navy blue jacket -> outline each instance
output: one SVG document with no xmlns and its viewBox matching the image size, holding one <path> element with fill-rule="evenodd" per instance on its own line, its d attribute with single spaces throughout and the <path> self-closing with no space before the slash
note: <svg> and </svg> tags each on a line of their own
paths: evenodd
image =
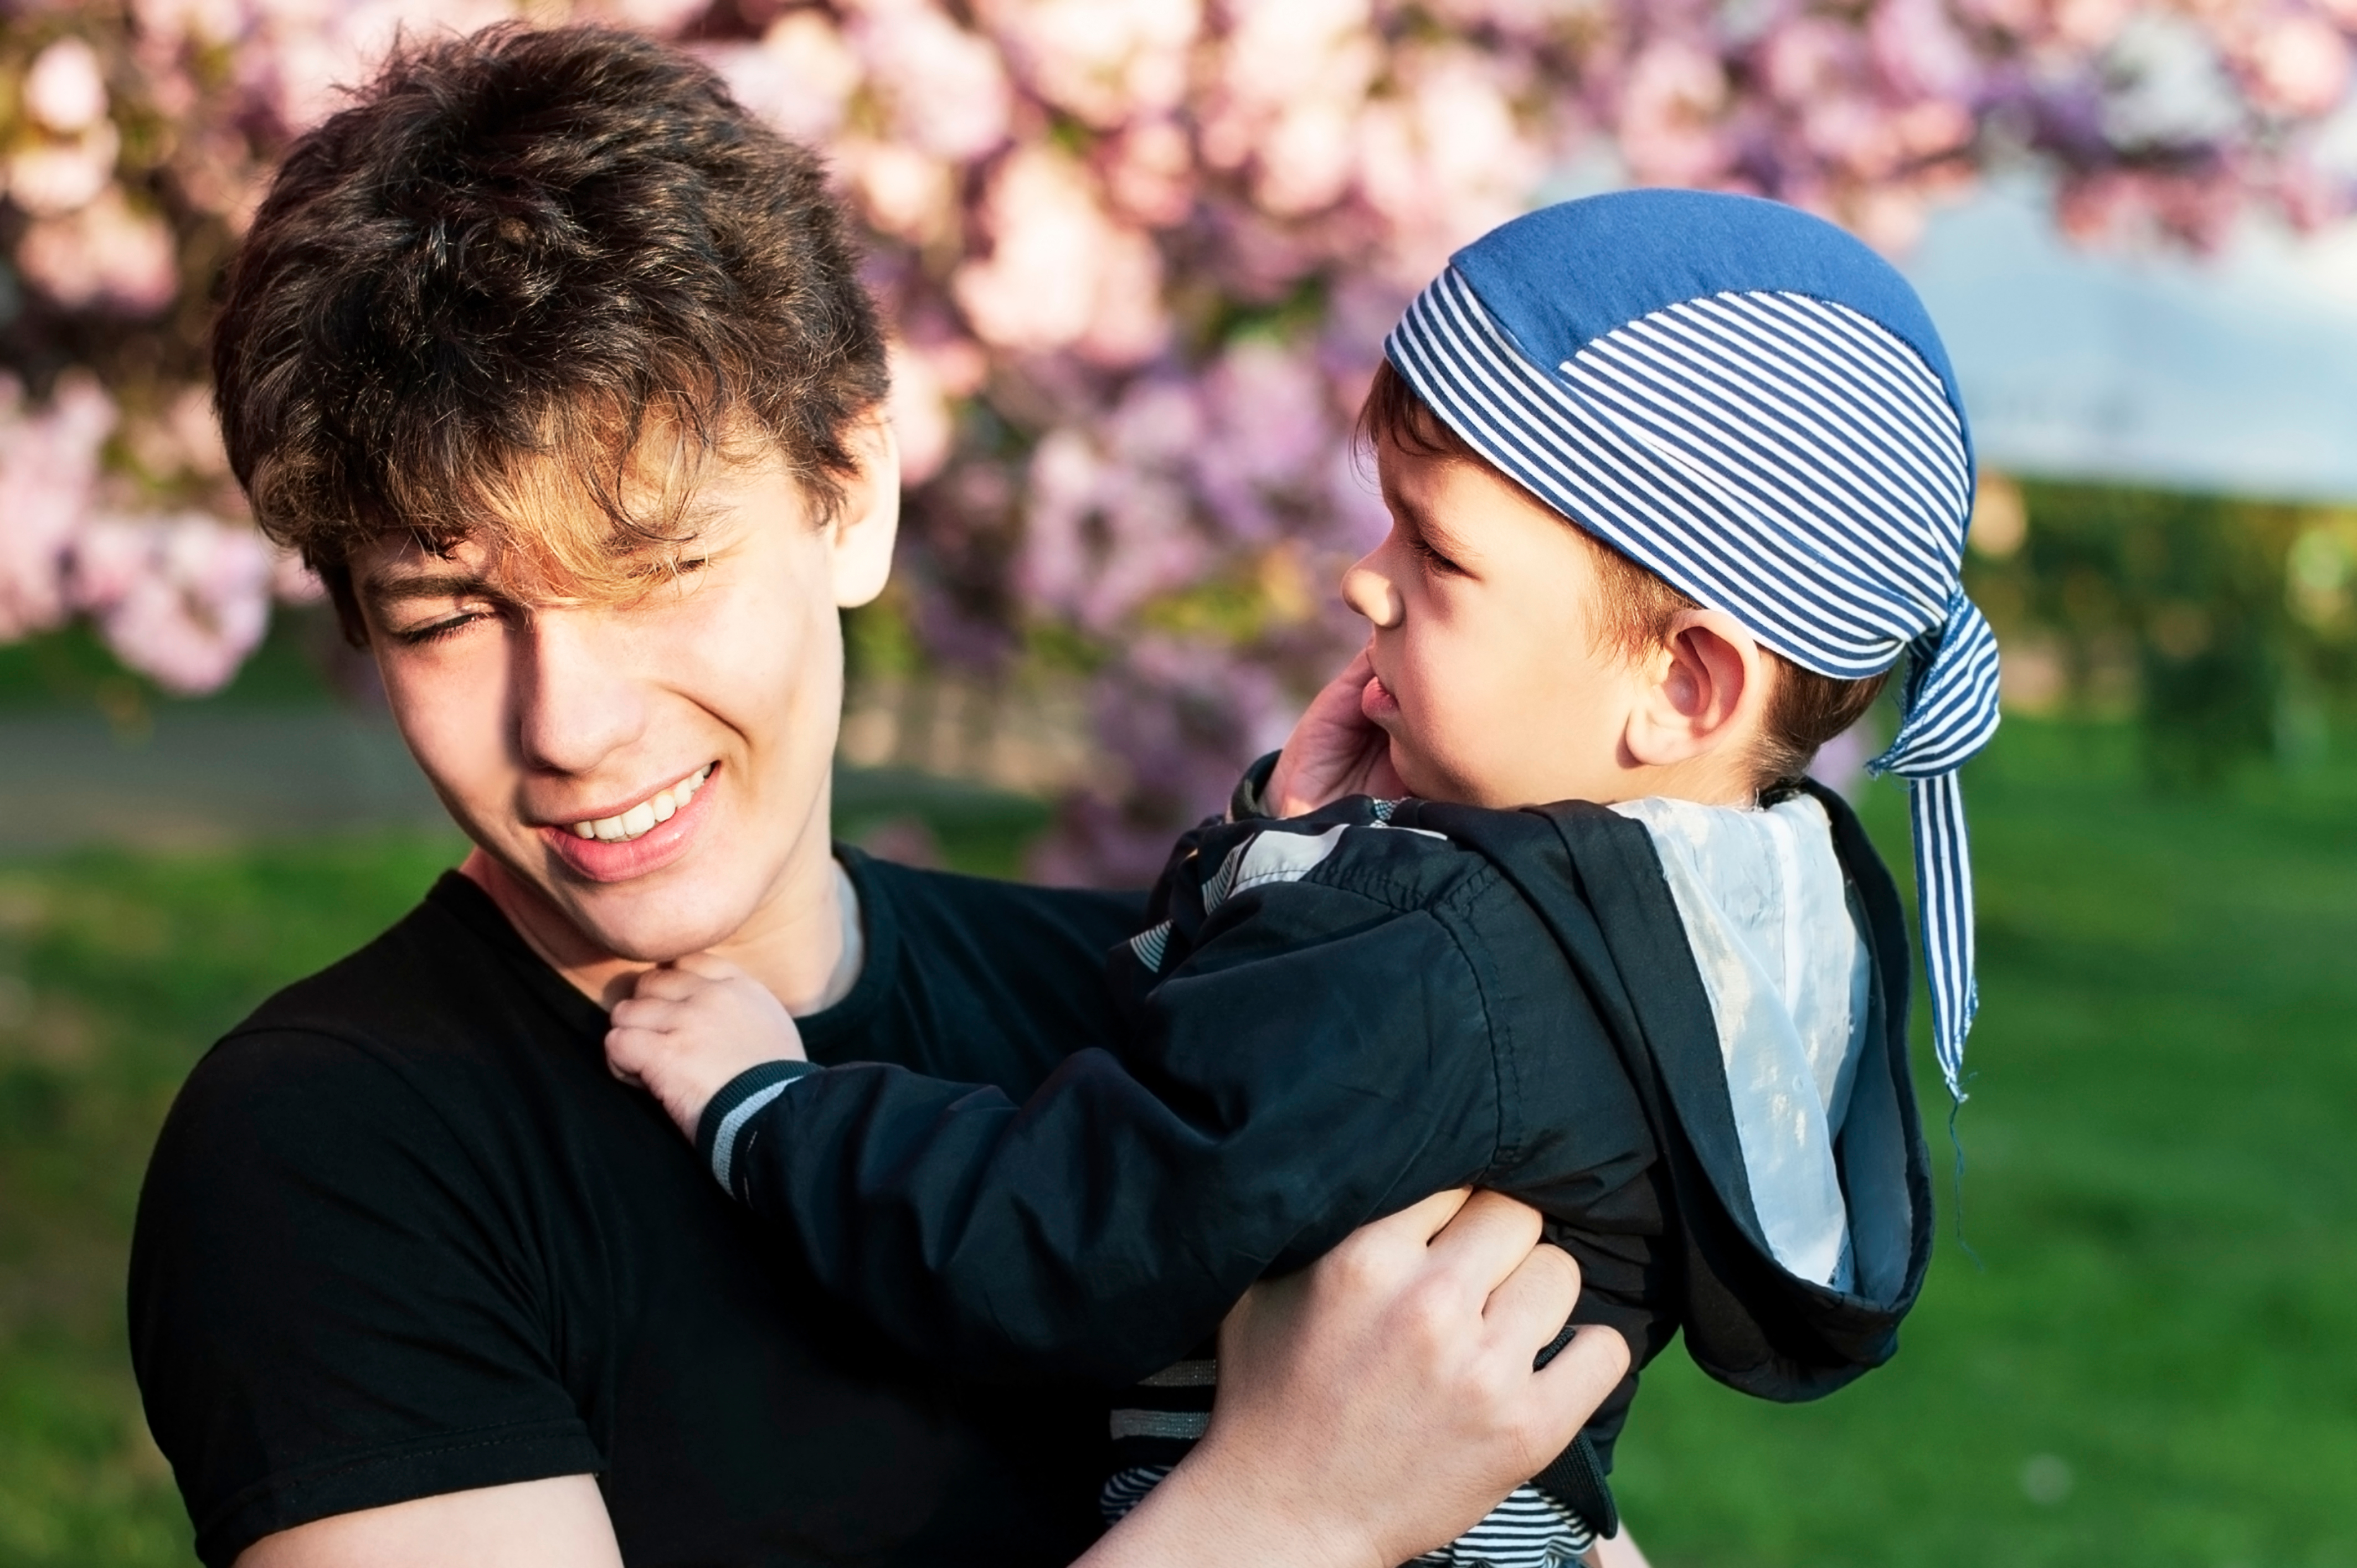
<svg viewBox="0 0 2357 1568">
<path fill-rule="evenodd" d="M 1695 1360 L 1717 1380 L 1770 1400 L 1813 1399 L 1889 1359 L 1931 1252 L 1929 1169 L 1906 1058 L 1909 969 L 1905 923 L 1891 879 L 1846 802 L 1814 788 L 1862 908 L 1874 977 L 1868 1031 L 1835 1155 L 1851 1209 L 1855 1293 L 1799 1280 L 1773 1262 L 1750 1202 L 1712 1013 L 1649 832 L 1641 824 L 1583 802 L 1511 811 L 1354 799 L 1302 819 L 1211 822 L 1180 842 L 1148 911 L 1158 926 L 1113 951 L 1109 974 L 1128 1033 L 1078 1050 L 1028 1100 L 879 1064 L 759 1068 L 727 1087 L 705 1113 L 702 1142 L 719 1176 L 832 1290 L 859 1305 L 889 1336 L 971 1376 L 1081 1376 L 1118 1386 L 1164 1368 L 1203 1341 L 1249 1283 L 1311 1261 L 1358 1226 L 1450 1187 L 1478 1185 L 1528 1199 L 1582 1266 L 1578 1322 L 1609 1323 L 1627 1337 L 1639 1367 L 1682 1328 Z M 1342 828 L 1328 852 L 1298 877 L 1232 885 L 1238 847 L 1259 834 L 1322 835 Z M 1587 1434 L 1605 1466 L 1634 1385 L 1634 1372 Z"/>
</svg>

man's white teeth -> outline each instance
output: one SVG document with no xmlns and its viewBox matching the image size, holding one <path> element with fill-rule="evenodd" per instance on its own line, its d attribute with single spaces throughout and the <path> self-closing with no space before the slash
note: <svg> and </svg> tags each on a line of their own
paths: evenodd
<svg viewBox="0 0 2357 1568">
<path fill-rule="evenodd" d="M 574 823 L 572 830 L 580 839 L 619 842 L 637 838 L 658 823 L 668 820 L 691 800 L 708 778 L 712 765 L 708 764 L 695 773 L 618 815 Z"/>
</svg>

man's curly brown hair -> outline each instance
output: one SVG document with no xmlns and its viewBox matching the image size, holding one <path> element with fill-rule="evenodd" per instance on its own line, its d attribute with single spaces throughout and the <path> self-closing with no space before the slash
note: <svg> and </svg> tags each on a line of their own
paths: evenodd
<svg viewBox="0 0 2357 1568">
<path fill-rule="evenodd" d="M 615 30 L 500 26 L 460 38 L 399 47 L 354 102 L 293 143 L 230 270 L 212 345 L 216 395 L 227 451 L 264 531 L 320 573 L 353 636 L 361 635 L 349 564 L 355 550 L 398 532 L 438 551 L 472 540 L 572 596 L 619 596 L 645 578 L 647 554 L 683 542 L 684 507 L 705 461 L 772 450 L 791 468 L 823 520 L 857 468 L 849 433 L 887 394 L 886 348 L 846 227 L 817 159 L 744 111 L 712 70 L 672 48 Z"/>
</svg>

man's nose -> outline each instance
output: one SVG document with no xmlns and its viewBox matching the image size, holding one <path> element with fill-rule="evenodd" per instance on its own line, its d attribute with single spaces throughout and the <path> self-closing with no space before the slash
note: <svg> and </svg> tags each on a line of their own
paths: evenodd
<svg viewBox="0 0 2357 1568">
<path fill-rule="evenodd" d="M 1381 550 L 1365 555 L 1346 571 L 1340 588 L 1347 606 L 1382 629 L 1396 628 L 1404 618 L 1404 602 L 1395 584 L 1374 564 Z"/>
<path fill-rule="evenodd" d="M 593 611 L 559 609 L 534 612 L 516 643 L 517 740 L 523 762 L 533 769 L 584 775 L 643 735 L 647 712 L 643 691 L 630 670 L 628 654 L 607 618 Z"/>
</svg>

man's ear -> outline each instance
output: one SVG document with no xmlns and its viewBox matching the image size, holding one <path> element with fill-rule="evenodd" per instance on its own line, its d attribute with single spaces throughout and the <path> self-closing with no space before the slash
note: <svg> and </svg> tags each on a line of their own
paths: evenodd
<svg viewBox="0 0 2357 1568">
<path fill-rule="evenodd" d="M 1666 644 L 1645 667 L 1645 682 L 1630 718 L 1624 742 L 1635 761 L 1651 767 L 1689 762 L 1749 738 L 1766 705 L 1769 675 L 1765 654 L 1749 630 L 1723 611 L 1699 609 L 1679 613 L 1672 621 Z"/>
<path fill-rule="evenodd" d="M 882 592 L 890 572 L 900 510 L 900 468 L 897 440 L 887 413 L 880 406 L 859 419 L 847 434 L 846 444 L 859 464 L 858 473 L 845 488 L 844 500 L 831 527 L 831 571 L 834 597 L 836 606 L 846 608 L 866 604 Z"/>
</svg>

